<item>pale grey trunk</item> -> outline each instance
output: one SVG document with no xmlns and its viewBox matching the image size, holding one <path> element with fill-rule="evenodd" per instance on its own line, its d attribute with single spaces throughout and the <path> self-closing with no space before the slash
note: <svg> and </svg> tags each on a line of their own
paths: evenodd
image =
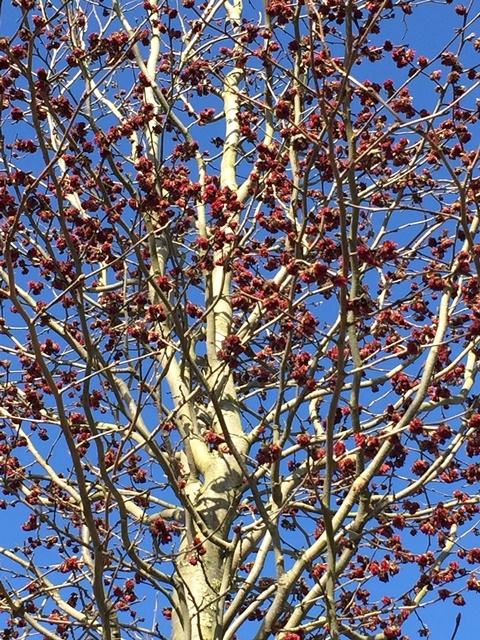
<svg viewBox="0 0 480 640">
<path fill-rule="evenodd" d="M 220 608 L 220 594 L 222 579 L 222 569 L 223 561 L 221 552 L 210 543 L 205 545 L 207 549 L 207 553 L 199 559 L 197 565 L 190 564 L 189 559 L 193 554 L 186 553 L 177 564 L 176 578 L 179 584 L 176 595 L 179 613 L 174 612 L 172 618 L 172 625 L 173 629 L 172 640 L 220 640 L 222 633 L 222 621 L 223 613 Z"/>
<path fill-rule="evenodd" d="M 175 597 L 178 611 L 172 614 L 172 640 L 221 640 L 223 636 L 223 599 L 222 586 L 226 563 L 226 551 L 218 545 L 204 538 L 190 521 L 187 525 L 177 562 L 175 579 L 177 585 Z M 211 534 L 227 541 L 236 502 L 240 476 L 232 458 L 228 460 L 219 457 L 213 459 L 202 488 L 193 502 L 197 513 L 201 516 Z M 192 539 L 197 536 L 202 539 L 202 545 L 206 550 L 205 555 L 199 555 L 192 547 Z"/>
</svg>

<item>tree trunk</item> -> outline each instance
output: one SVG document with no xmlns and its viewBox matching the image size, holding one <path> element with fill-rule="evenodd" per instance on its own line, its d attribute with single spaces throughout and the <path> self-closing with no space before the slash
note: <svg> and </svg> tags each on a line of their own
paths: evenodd
<svg viewBox="0 0 480 640">
<path fill-rule="evenodd" d="M 229 552 L 218 543 L 204 538 L 193 522 L 191 517 L 187 516 L 184 536 L 176 563 L 176 600 L 177 612 L 173 611 L 172 618 L 172 640 L 220 640 L 223 636 L 223 620 L 224 594 L 222 590 L 223 578 L 227 568 Z M 214 451 L 212 462 L 206 475 L 204 484 L 192 501 L 195 510 L 215 538 L 227 541 L 238 493 L 240 475 L 232 456 L 222 456 Z"/>
</svg>

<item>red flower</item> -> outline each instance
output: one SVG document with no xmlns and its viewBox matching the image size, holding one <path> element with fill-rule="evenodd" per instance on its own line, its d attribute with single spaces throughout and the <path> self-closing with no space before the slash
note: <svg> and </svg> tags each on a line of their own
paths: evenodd
<svg viewBox="0 0 480 640">
<path fill-rule="evenodd" d="M 150 526 L 150 533 L 155 537 L 159 539 L 160 543 L 166 544 L 172 541 L 172 537 L 171 533 L 172 529 L 163 519 L 157 517 Z"/>
<path fill-rule="evenodd" d="M 255 458 L 257 462 L 261 465 L 266 464 L 271 464 L 277 460 L 280 456 L 281 452 L 281 448 L 277 445 L 271 444 L 265 444 L 260 447 L 260 449 Z"/>
<path fill-rule="evenodd" d="M 73 555 L 73 557 L 67 559 L 59 568 L 60 572 L 63 573 L 68 573 L 72 571 L 74 571 L 79 568 L 79 562 L 77 557 Z"/>
</svg>

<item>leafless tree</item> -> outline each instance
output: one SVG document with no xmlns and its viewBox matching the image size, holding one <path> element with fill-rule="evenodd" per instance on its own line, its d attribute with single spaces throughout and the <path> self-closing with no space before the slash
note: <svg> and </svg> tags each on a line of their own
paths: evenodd
<svg viewBox="0 0 480 640">
<path fill-rule="evenodd" d="M 0 347 L 1 357 L 0 458 L 3 522 L 0 538 L 0 606 L 4 640 L 42 637 L 50 640 L 144 638 L 183 640 L 279 639 L 384 640 L 428 635 L 428 605 L 463 605 L 479 591 L 477 534 L 480 472 L 480 412 L 477 380 L 480 352 L 480 188 L 478 107 L 479 69 L 478 6 L 391 0 L 268 1 L 260 7 L 241 0 L 164 0 L 140 3 L 117 0 L 15 0 L 4 9 L 0 54 Z M 420 24 L 434 24 L 444 40 L 438 51 L 410 45 Z"/>
</svg>

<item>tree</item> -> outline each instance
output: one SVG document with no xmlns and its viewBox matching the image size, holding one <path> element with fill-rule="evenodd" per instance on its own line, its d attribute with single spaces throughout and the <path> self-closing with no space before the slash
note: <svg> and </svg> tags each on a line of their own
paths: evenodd
<svg viewBox="0 0 480 640">
<path fill-rule="evenodd" d="M 479 39 L 474 35 L 474 6 L 380 0 L 268 1 L 261 9 L 241 0 L 123 3 L 118 0 L 12 0 L 0 42 L 1 157 L 0 194 L 1 508 L 8 526 L 0 537 L 0 606 L 4 638 L 111 639 L 144 637 L 201 640 L 391 639 L 430 633 L 421 616 L 426 605 L 464 604 L 479 592 L 477 530 L 480 472 L 480 408 L 476 388 L 480 354 L 480 176 L 478 138 Z M 436 20 L 446 45 L 436 53 L 414 50 L 408 42 L 420 20 Z"/>
</svg>

